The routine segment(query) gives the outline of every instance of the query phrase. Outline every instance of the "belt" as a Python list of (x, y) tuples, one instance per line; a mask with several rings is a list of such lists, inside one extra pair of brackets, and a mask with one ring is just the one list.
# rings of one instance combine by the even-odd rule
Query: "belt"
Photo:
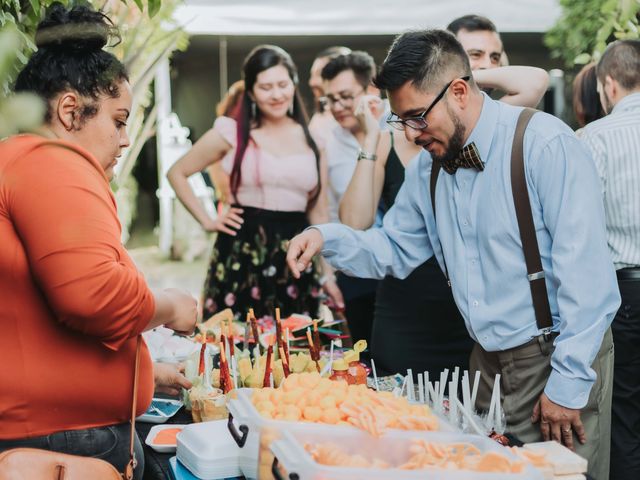
[(618, 280), (640, 280), (640, 268), (636, 267), (632, 267), (628, 268), (621, 269), (616, 271), (616, 273)]

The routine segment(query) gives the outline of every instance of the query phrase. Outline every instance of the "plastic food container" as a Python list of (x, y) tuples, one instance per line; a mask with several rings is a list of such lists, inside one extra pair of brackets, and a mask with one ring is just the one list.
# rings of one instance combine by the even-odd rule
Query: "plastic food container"
[(151, 428), (146, 438), (145, 443), (154, 450), (160, 453), (170, 453), (176, 451), (177, 441), (169, 442), (163, 441), (159, 443), (157, 441), (164, 435), (160, 432), (165, 432), (169, 430), (174, 431), (181, 431), (186, 425), (174, 424), (170, 424), (168, 425), (156, 425)]
[(198, 478), (204, 480), (210, 480), (241, 476), (239, 449), (233, 439), (229, 436), (225, 420), (214, 421), (187, 425), (177, 436), (177, 443), (176, 456), (180, 463)]
[(183, 406), (183, 402), (177, 400), (158, 398), (153, 398), (152, 402), (146, 412), (138, 417), (137, 420), (143, 422), (159, 424), (164, 423), (170, 418), (177, 413), (179, 409)]
[(305, 442), (314, 444), (330, 442), (339, 446), (344, 453), (363, 455), (370, 459), (378, 459), (394, 465), (399, 465), (407, 461), (411, 455), (409, 449), (413, 439), (423, 439), (430, 442), (446, 444), (470, 443), (483, 452), (495, 451), (511, 459), (517, 459), (510, 451), (491, 440), (481, 436), (458, 433), (430, 432), (409, 432), (390, 430), (379, 439), (357, 430), (336, 430), (330, 426), (314, 424), (312, 429), (285, 431), (280, 439), (272, 443), (271, 448), (274, 458), (271, 468), (271, 473), (276, 480), (287, 479), (312, 480), (358, 480), (381, 479), (407, 480), (411, 479), (450, 480), (541, 480), (544, 476), (532, 467), (527, 466), (523, 472), (516, 474), (492, 473), (481, 473), (472, 471), (436, 469), (410, 470), (342, 467), (322, 465), (316, 462), (304, 448)]
[[(297, 422), (268, 419), (261, 416), (252, 403), (251, 399), (254, 389), (239, 389), (233, 391), (237, 393), (237, 398), (229, 401), (227, 406), (229, 410), (228, 428), (240, 449), (240, 461), (242, 468), (242, 474), (248, 479), (271, 479), (271, 467), (274, 459), (270, 449), (271, 443), (280, 438), (283, 431), (298, 429), (306, 430), (315, 426), (328, 427), (331, 431), (344, 430), (358, 433), (362, 431), (354, 427), (317, 424), (309, 422)], [(442, 431), (451, 431), (455, 430), (448, 423), (440, 419), (440, 426)]]

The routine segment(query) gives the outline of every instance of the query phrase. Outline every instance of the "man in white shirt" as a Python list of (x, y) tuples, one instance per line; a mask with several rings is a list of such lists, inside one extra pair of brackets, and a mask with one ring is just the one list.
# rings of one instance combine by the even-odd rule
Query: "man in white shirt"
[[(362, 51), (355, 51), (348, 54), (335, 57), (326, 64), (321, 73), (325, 95), (324, 100), (337, 124), (327, 137), (324, 147), (328, 168), (328, 196), (331, 222), (339, 222), (339, 205), (352, 177), (356, 167), (360, 141), (364, 138), (365, 132), (353, 112), (358, 101), (363, 95), (374, 95), (379, 97), (379, 90), (373, 86), (371, 81), (376, 71), (375, 62), (370, 55)], [(338, 284), (344, 296), (347, 321), (354, 341), (361, 339), (370, 340), (376, 291), (378, 282), (374, 280), (356, 278), (338, 274)], [(377, 105), (378, 109), (377, 114), (382, 122), (386, 118), (383, 114), (384, 105), (381, 99)]]
[(640, 339), (640, 40), (624, 40), (611, 43), (597, 64), (598, 88), (603, 108), (609, 115), (586, 126), (581, 137), (591, 151), (600, 177), (605, 206), (608, 246), (617, 272), (622, 304), (613, 321), (612, 328), (615, 350), (614, 379), (613, 386), (610, 479), (615, 480), (628, 480), (640, 478), (640, 350), (638, 346)]

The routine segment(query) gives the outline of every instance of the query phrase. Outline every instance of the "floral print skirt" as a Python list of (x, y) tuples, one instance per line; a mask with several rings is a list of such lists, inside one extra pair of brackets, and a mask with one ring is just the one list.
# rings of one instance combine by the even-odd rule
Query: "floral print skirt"
[(213, 247), (209, 269), (204, 287), (203, 302), (203, 316), (205, 320), (218, 311), (228, 308), (232, 309), (237, 318), (244, 320), (249, 308), (253, 308), (258, 318), (274, 315), (275, 307), (280, 307), (283, 319), (293, 313), (300, 313), (314, 316), (318, 313), (320, 290), (316, 268), (312, 265), (297, 281), (291, 274), (286, 265), (287, 242), (309, 225), (304, 212), (288, 212), (274, 211), (242, 206), (244, 223), (235, 237), (220, 232)]

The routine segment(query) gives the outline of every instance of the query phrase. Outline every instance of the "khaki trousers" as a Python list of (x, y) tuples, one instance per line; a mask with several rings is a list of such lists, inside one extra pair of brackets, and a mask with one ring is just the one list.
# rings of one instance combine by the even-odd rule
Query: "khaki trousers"
[[(554, 349), (552, 340), (546, 341), (540, 336), (519, 347), (499, 352), (485, 352), (479, 344), (474, 345), (470, 360), (471, 371), (479, 370), (481, 374), (477, 400), (478, 411), (488, 411), (495, 374), (501, 374), (501, 400), (507, 423), (507, 431), (526, 443), (542, 441), (539, 425), (530, 423), (533, 408), (543, 391), (551, 371), (550, 359)], [(581, 410), (581, 418), (588, 439), (585, 445), (580, 444), (574, 434), (574, 444), (577, 453), (589, 461), (588, 473), (596, 480), (608, 480), (609, 472), (611, 426), (611, 410), (614, 352), (611, 330), (607, 329), (601, 347), (592, 366), (597, 376), (586, 406)]]

